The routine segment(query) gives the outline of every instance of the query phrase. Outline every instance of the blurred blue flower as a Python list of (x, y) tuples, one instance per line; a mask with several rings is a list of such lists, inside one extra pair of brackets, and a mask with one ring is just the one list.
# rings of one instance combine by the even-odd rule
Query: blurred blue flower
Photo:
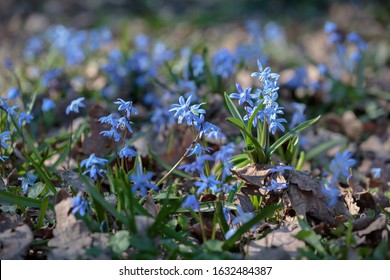
[(382, 170), (381, 168), (371, 168), (371, 173), (374, 179), (379, 179), (381, 178), (381, 174)]
[(186, 156), (189, 157), (195, 154), (197, 156), (199, 156), (205, 153), (205, 152), (209, 152), (213, 150), (212, 148), (208, 147), (203, 147), (200, 143), (196, 143), (194, 147), (192, 148), (187, 148), (188, 152), (189, 151), (191, 152)]
[(224, 134), (220, 128), (213, 124), (209, 122), (203, 122), (201, 126), (200, 135), (201, 136), (204, 134), (206, 138), (213, 139), (223, 142), (226, 138), (225, 134)]
[(333, 174), (332, 176), (331, 183), (333, 184), (338, 180), (340, 176), (342, 176), (346, 178), (349, 176), (349, 169), (356, 164), (356, 160), (352, 159), (352, 155), (353, 154), (346, 150), (342, 153), (336, 153), (335, 158), (331, 161), (329, 169)]
[(324, 31), (327, 33), (332, 33), (337, 31), (337, 25), (335, 23), (328, 21), (327, 21), (324, 26)]
[(166, 130), (169, 126), (175, 123), (175, 119), (173, 115), (170, 112), (168, 108), (162, 107), (164, 108), (158, 107), (153, 110), (153, 114), (151, 118), (151, 122), (154, 124), (153, 129), (156, 132), (162, 132)]
[(122, 158), (132, 158), (136, 156), (137, 155), (136, 151), (135, 151), (131, 148), (127, 146), (124, 146), (121, 150), (119, 154), (119, 157)]
[(205, 63), (201, 55), (194, 55), (191, 57), (191, 61), (192, 73), (194, 77), (200, 77), (204, 72)]
[(18, 88), (14, 87), (13, 87), (9, 89), (8, 88), (7, 94), (7, 98), (11, 100), (16, 99), (20, 94), (20, 92)]
[(67, 106), (66, 111), (67, 116), (70, 112), (79, 113), (79, 108), (85, 107), (85, 104), (81, 103), (83, 102), (85, 98), (83, 97), (81, 97), (74, 100)]
[(107, 160), (102, 158), (96, 157), (95, 153), (92, 153), (88, 158), (81, 161), (81, 167), (84, 167), (88, 169), (82, 173), (84, 175), (89, 173), (89, 177), (95, 180), (97, 179), (97, 175), (101, 176), (102, 178), (104, 172), (101, 168), (101, 167), (106, 165), (107, 164)]
[(239, 205), (237, 205), (237, 210), (238, 214), (234, 219), (233, 217), (232, 224), (235, 225), (244, 224), (249, 221), (254, 217), (254, 214), (250, 212), (244, 212), (241, 206)]
[(182, 169), (187, 173), (202, 173), (205, 167), (205, 162), (208, 161), (213, 161), (214, 159), (211, 155), (203, 154), (197, 157), (196, 157), (195, 161), (191, 162), (192, 163), (184, 164), (179, 166), (178, 169)]
[(118, 125), (118, 118), (117, 114), (109, 114), (111, 115), (101, 117), (99, 120), (100, 123), (105, 123), (111, 125), (113, 127), (117, 127)]
[(215, 179), (216, 177), (216, 175), (215, 174), (211, 174), (208, 178), (203, 172), (200, 175), (201, 181), (199, 182), (195, 182), (195, 186), (196, 186), (199, 188), (197, 192), (197, 194), (199, 194), (203, 192), (206, 189), (212, 190), (215, 193), (219, 192), (221, 190), (217, 187), (223, 183), (220, 181)]
[(288, 187), (286, 183), (279, 183), (275, 180), (273, 178), (270, 182), (270, 184), (266, 187), (263, 189), (267, 190), (275, 192), (275, 193), (280, 191), (280, 190), (284, 189)]
[(72, 208), (71, 212), (73, 215), (77, 215), (75, 214), (78, 213), (82, 216), (84, 216), (86, 212), (87, 208), (87, 203), (83, 196), (81, 194), (77, 194), (77, 196), (73, 198), (72, 204), (71, 208)]
[(236, 233), (237, 229), (238, 228), (231, 228), (226, 232), (225, 237), (226, 240), (230, 238)]
[(3, 64), (6, 69), (12, 71), (14, 70), (14, 66), (12, 62), (9, 58), (5, 58), (3, 61)]
[(149, 42), (150, 40), (148, 36), (142, 33), (135, 35), (134, 42), (135, 48), (139, 50), (146, 50), (149, 46)]
[(292, 105), (293, 111), (294, 109), (292, 119), (289, 125), (290, 130), (296, 126), (300, 124), (305, 121), (306, 121), (306, 116), (304, 112), (306, 108), (306, 105), (302, 103), (293, 102)]
[(138, 165), (137, 172), (138, 173), (130, 175), (130, 180), (133, 181), (134, 185), (133, 184), (132, 189), (134, 192), (138, 190), (141, 194), (142, 197), (146, 196), (148, 191), (148, 190), (152, 189), (155, 190), (159, 190), (159, 188), (155, 185), (149, 182), (153, 176), (153, 173), (149, 172), (145, 173), (144, 175), (140, 168)]
[(100, 48), (104, 45), (110, 43), (112, 39), (112, 35), (110, 29), (106, 27), (102, 28), (89, 31), (89, 50), (94, 51)]
[(215, 74), (225, 79), (235, 73), (236, 69), (235, 70), (235, 65), (236, 61), (234, 56), (230, 53), (230, 51), (226, 49), (221, 49), (223, 50), (216, 51), (213, 58), (212, 63), (212, 69), (214, 73)]
[(184, 199), (182, 204), (181, 207), (183, 208), (187, 208), (187, 207), (193, 210), (194, 211), (199, 211), (200, 208), (199, 203), (195, 195), (189, 195)]
[(24, 50), (24, 56), (26, 60), (31, 60), (29, 61), (36, 59), (38, 55), (42, 52), (44, 45), (44, 43), (42, 39), (36, 36), (34, 36), (29, 38), (26, 44), (26, 46)]
[(54, 68), (47, 70), (42, 76), (40, 82), (42, 86), (46, 87), (50, 87), (59, 76), (62, 75), (63, 71), (63, 69), (59, 68)]
[(4, 142), (8, 141), (12, 139), (10, 138), (11, 132), (9, 131), (5, 131), (1, 133), (0, 134), (0, 147), (3, 147), (4, 149), (8, 149), (9, 147), (7, 143)]
[(21, 181), (21, 183), (22, 189), (24, 193), (26, 193), (29, 186), (33, 186), (35, 183), (37, 179), (37, 175), (36, 177), (33, 173), (30, 172), (27, 172), (24, 177), (20, 177), (17, 179)]
[(49, 98), (44, 98), (42, 102), (42, 106), (41, 108), (43, 112), (47, 112), (57, 107), (56, 106), (56, 105), (54, 101)]
[(321, 189), (323, 193), (327, 196), (328, 199), (327, 204), (330, 207), (334, 207), (337, 203), (340, 192), (336, 186), (330, 183), (326, 183), (328, 184), (324, 184)]
[(138, 112), (134, 106), (132, 101), (127, 101), (127, 102), (120, 98), (119, 98), (113, 103), (119, 105), (118, 107), (118, 111), (126, 111), (126, 115), (127, 119), (130, 119), (131, 115), (131, 113), (134, 113), (136, 116), (138, 113)]
[(122, 140), (122, 137), (118, 132), (115, 127), (111, 127), (111, 129), (107, 131), (101, 131), (100, 134), (104, 136), (109, 138), (113, 138), (115, 142), (118, 142), (121, 138)]
[(18, 119), (18, 126), (21, 127), (22, 127), (23, 123), (25, 122), (29, 124), (30, 122), (31, 124), (31, 120), (35, 119), (34, 118), (31, 114), (26, 114), (28, 113), (21, 112)]
[(291, 170), (290, 171), (294, 170), (294, 168), (290, 166), (278, 165), (274, 167), (269, 169), (269, 173), (283, 173), (287, 170)]

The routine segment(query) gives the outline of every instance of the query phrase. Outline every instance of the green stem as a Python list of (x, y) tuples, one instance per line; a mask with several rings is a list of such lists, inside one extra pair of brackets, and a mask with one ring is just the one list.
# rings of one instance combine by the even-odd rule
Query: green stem
[[(189, 153), (191, 151), (187, 149), (186, 151), (176, 164), (169, 170), (167, 174), (164, 175), (156, 184), (157, 187), (162, 184), (163, 181), (176, 169)], [(190, 147), (190, 148), (194, 146), (197, 142), (199, 138), (200, 134), (198, 134), (192, 143)]]

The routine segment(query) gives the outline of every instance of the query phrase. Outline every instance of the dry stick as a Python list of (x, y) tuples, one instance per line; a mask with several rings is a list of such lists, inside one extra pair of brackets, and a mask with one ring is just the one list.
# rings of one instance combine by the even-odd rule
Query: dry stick
[[(189, 153), (191, 151), (187, 149), (186, 151), (176, 164), (169, 170), (167, 174), (164, 175), (156, 184), (157, 188), (177, 167), (185, 158)], [(200, 132), (193, 141), (190, 147), (188, 148), (192, 148), (197, 142), (199, 138), (200, 134)]]

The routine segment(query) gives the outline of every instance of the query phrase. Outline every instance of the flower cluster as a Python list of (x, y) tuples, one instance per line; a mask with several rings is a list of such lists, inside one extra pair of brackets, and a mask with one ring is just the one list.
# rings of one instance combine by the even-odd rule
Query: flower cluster
[(96, 180), (98, 175), (102, 178), (104, 172), (101, 167), (106, 165), (107, 164), (107, 160), (102, 158), (96, 157), (94, 153), (87, 158), (82, 161), (81, 162), (81, 167), (84, 167), (88, 169), (82, 173), (84, 174), (82, 175), (89, 174), (89, 177), (95, 180)]
[(259, 59), (258, 62), (258, 67), (260, 72), (255, 72), (251, 74), (251, 77), (257, 78), (262, 84), (262, 89), (255, 89), (255, 93), (251, 94), (252, 89), (250, 88), (243, 90), (241, 86), (237, 83), (236, 85), (238, 92), (230, 94), (230, 98), (239, 100), (239, 104), (244, 106), (247, 113), (242, 120), (249, 121), (254, 113), (257, 112), (252, 125), (257, 126), (258, 121), (265, 122), (268, 124), (269, 130), (272, 134), (275, 134), (278, 128), (283, 132), (286, 130), (282, 124), (288, 122), (283, 118), (279, 118), (278, 114), (284, 114), (283, 109), (276, 101), (278, 97), (278, 91), (279, 87), (277, 85), (280, 74), (272, 73), (270, 67), (263, 68), (263, 67)]
[(118, 105), (118, 111), (124, 111), (126, 115), (121, 117), (117, 114), (111, 114), (107, 116), (102, 117), (98, 120), (102, 123), (110, 125), (110, 130), (105, 130), (100, 132), (103, 136), (111, 138), (116, 142), (123, 140), (123, 146), (119, 153), (119, 158), (131, 158), (136, 156), (136, 152), (130, 147), (126, 143), (126, 137), (122, 137), (120, 131), (125, 131), (125, 136), (128, 133), (133, 133), (132, 127), (130, 126), (134, 123), (130, 121), (132, 114), (136, 115), (139, 113), (134, 106), (132, 101), (125, 101), (119, 97), (114, 103), (114, 104)]
[[(334, 61), (340, 66), (349, 72), (353, 71), (357, 62), (361, 61), (363, 55), (367, 48), (367, 44), (357, 33), (353, 32), (349, 33), (345, 36), (340, 32), (336, 24), (332, 22), (326, 22), (324, 26), (324, 30), (328, 35), (327, 43), (335, 48), (336, 52), (335, 54)], [(334, 74), (339, 75), (336, 71)], [(332, 69), (336, 70), (333, 66)]]

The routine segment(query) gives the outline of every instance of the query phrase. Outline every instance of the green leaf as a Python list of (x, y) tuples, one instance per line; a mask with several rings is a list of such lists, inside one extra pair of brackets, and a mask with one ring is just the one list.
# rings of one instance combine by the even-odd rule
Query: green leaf
[(99, 204), (103, 207), (109, 212), (118, 220), (122, 223), (128, 226), (129, 224), (127, 218), (116, 210), (114, 206), (107, 202), (104, 198), (98, 191), (95, 186), (93, 186), (90, 182), (85, 176), (81, 176), (81, 178), (86, 186), (88, 194), (90, 195), (95, 202)]
[(324, 152), (338, 145), (342, 145), (346, 144), (347, 140), (343, 138), (338, 138), (340, 139), (334, 139), (323, 143), (317, 146), (311, 150), (306, 153), (306, 160), (310, 160), (312, 159), (323, 152)]
[[(15, 204), (19, 206), (26, 207), (32, 207), (39, 208), (41, 205), (41, 200), (26, 197), (17, 195), (12, 193), (1, 190), (0, 191), (0, 201), (2, 202), (6, 202), (11, 204)], [(50, 204), (50, 208), (54, 208), (52, 204)]]
[(324, 257), (327, 253), (325, 249), (321, 243), (321, 236), (316, 234), (313, 230), (307, 223), (306, 221), (299, 219), (298, 218), (299, 225), (300, 225), (302, 229), (296, 236), (296, 238), (303, 241), (307, 244), (313, 248), (320, 254)]
[(243, 122), (243, 120), (237, 108), (234, 104), (233, 102), (227, 93), (226, 92), (224, 93), (225, 103), (229, 111), (233, 117), (241, 121), (242, 124)]
[(36, 182), (32, 187), (28, 189), (28, 192), (27, 197), (36, 199), (42, 192), (45, 188), (45, 185), (41, 182)]
[(296, 136), (297, 133), (303, 130), (312, 125), (319, 120), (321, 116), (320, 115), (310, 120), (306, 121), (299, 125), (293, 128), (292, 130), (285, 134), (280, 138), (272, 145), (270, 147), (268, 151), (267, 152), (267, 157), (269, 158), (278, 148), (278, 147), (282, 145), (287, 141), (293, 137)]
[(35, 228), (38, 229), (40, 229), (42, 227), (46, 212), (47, 209), (49, 205), (49, 202), (50, 196), (46, 196), (41, 202), (40, 209), (40, 213), (38, 222)]
[(274, 215), (275, 211), (279, 210), (281, 206), (276, 204), (272, 204), (264, 208), (254, 217), (246, 223), (244, 224), (239, 228), (237, 230), (229, 239), (224, 242), (223, 248), (226, 249), (233, 247), (234, 243), (240, 239), (240, 237), (252, 227), (258, 223), (262, 220), (263, 220)]
[(237, 126), (240, 130), (244, 136), (245, 141), (247, 146), (248, 152), (255, 163), (265, 163), (266, 161), (266, 156), (262, 148), (256, 138), (252, 135), (250, 131), (248, 131), (246, 126), (239, 119), (233, 118), (229, 117), (231, 118), (227, 118), (227, 121)]
[(129, 248), (130, 244), (130, 235), (129, 231), (125, 230), (120, 230), (122, 231), (118, 231), (115, 235), (111, 236), (108, 244), (112, 249), (115, 253), (119, 254), (123, 252)]

